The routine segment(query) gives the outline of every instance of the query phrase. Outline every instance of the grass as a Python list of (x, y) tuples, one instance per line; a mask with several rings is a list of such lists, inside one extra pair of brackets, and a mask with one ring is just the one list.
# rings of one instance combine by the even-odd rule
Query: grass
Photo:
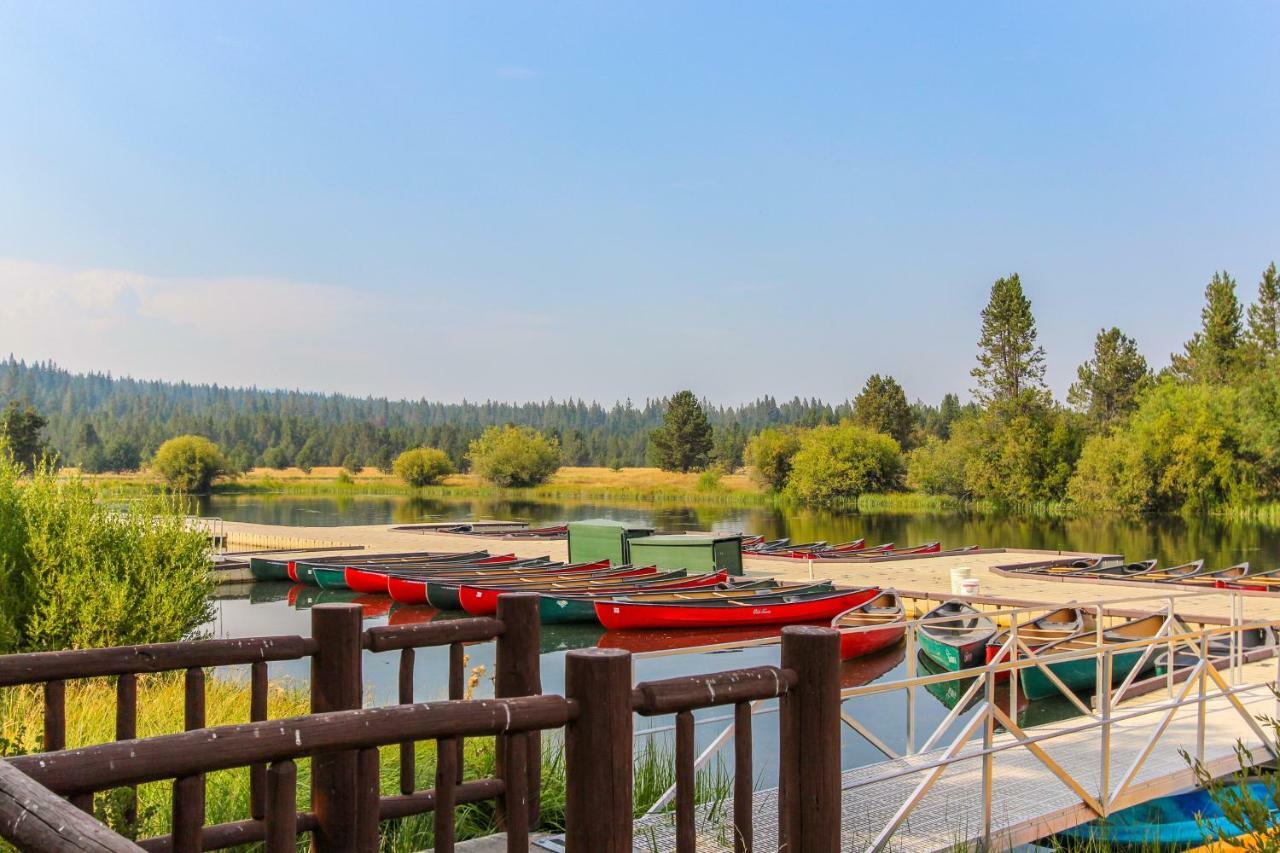
[[(70, 682), (66, 690), (68, 748), (109, 742), (114, 739), (116, 687), (106, 678)], [(43, 693), (37, 685), (0, 690), (0, 748), (5, 756), (41, 752), (43, 739)], [(184, 682), (179, 674), (140, 676), (138, 694), (138, 736), (147, 737), (183, 731)], [(245, 819), (249, 813), (248, 768), (211, 772), (206, 779), (206, 823), (211, 825)], [(674, 760), (668, 747), (650, 745), (640, 748), (635, 757), (635, 806), (637, 816), (643, 814), (674, 781)], [(541, 830), (556, 832), (564, 828), (565, 772), (562, 743), (556, 735), (544, 737)], [(249, 718), (249, 691), (244, 681), (214, 675), (206, 683), (206, 719), (209, 726), (242, 723)], [(171, 783), (162, 781), (138, 787), (136, 839), (168, 834), (171, 828)], [(427, 814), (384, 823), (382, 850), (397, 853), (431, 848), (435, 818)], [(481, 837), (498, 831), (492, 801), (460, 806), (455, 813), (458, 840)], [(310, 707), (307, 691), (293, 684), (272, 684), (267, 704), (270, 718), (305, 715)], [(718, 807), (727, 800), (733, 781), (721, 764), (696, 773), (697, 800)], [(494, 738), (467, 739), (464, 760), (467, 779), (492, 777), (495, 771)], [(121, 832), (128, 831), (123, 816), (128, 797), (124, 790), (98, 794), (94, 814)], [(382, 748), (381, 787), (385, 795), (399, 793), (398, 745)], [(417, 788), (428, 789), (434, 785), (435, 763), (434, 742), (419, 743), (416, 764)], [(309, 809), (309, 761), (298, 761), (298, 810)], [(306, 850), (307, 838), (299, 841), (299, 850)]]

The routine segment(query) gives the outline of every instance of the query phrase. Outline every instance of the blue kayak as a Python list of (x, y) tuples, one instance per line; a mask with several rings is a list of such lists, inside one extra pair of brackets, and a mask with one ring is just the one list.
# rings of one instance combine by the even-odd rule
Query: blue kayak
[[(1218, 830), (1228, 838), (1245, 834), (1249, 829), (1235, 826), (1224, 817), (1207, 792), (1196, 790), (1186, 793), (1156, 799), (1124, 809), (1105, 819), (1100, 818), (1059, 833), (1056, 837), (1081, 841), (1105, 841), (1118, 846), (1197, 846), (1216, 839)], [(1268, 802), (1274, 812), (1276, 805), (1271, 799), (1267, 783), (1254, 781), (1248, 786), (1254, 798)], [(1196, 814), (1202, 815), (1206, 823), (1203, 830), (1196, 822)], [(1214, 835), (1213, 839), (1206, 838), (1206, 831)]]

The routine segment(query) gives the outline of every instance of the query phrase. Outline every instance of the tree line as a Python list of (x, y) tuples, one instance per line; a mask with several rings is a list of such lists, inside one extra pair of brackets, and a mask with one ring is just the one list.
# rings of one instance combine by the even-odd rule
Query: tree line
[[(658, 466), (672, 471), (735, 470), (745, 463), (764, 486), (803, 501), (829, 504), (864, 493), (903, 490), (1020, 505), (1065, 501), (1087, 509), (1133, 512), (1195, 511), (1280, 497), (1280, 280), (1274, 262), (1261, 275), (1253, 302), (1242, 305), (1236, 280), (1225, 271), (1214, 273), (1206, 288), (1200, 328), (1159, 372), (1150, 367), (1134, 339), (1115, 326), (1101, 329), (1064, 402), (1055, 400), (1044, 382), (1046, 361), (1031, 303), (1017, 273), (995, 280), (981, 316), (971, 403), (948, 393), (938, 405), (911, 403), (894, 377), (874, 374), (848, 403), (763, 398), (741, 407), (712, 407), (688, 390), (635, 407), (629, 400), (609, 408), (581, 401), (514, 404), (413, 402), (73, 375), (50, 364), (0, 363), (0, 398), (13, 400), (0, 418), (0, 430), (17, 456), (38, 457), (45, 440), (61, 456), (91, 470), (133, 466), (172, 435), (186, 433), (210, 437), (225, 455), (227, 469), (324, 465), (393, 467), (411, 484), (470, 468), (499, 486), (541, 482), (559, 465)], [(479, 463), (490, 456), (509, 460), (498, 470)], [(401, 459), (402, 453), (421, 448), (432, 450)]]
[[(670, 401), (664, 397), (635, 405), (629, 400), (610, 406), (577, 400), (524, 403), (402, 401), (302, 392), (114, 378), (109, 374), (74, 374), (48, 362), (27, 363), (11, 356), (0, 363), (0, 402), (13, 403), (20, 417), (39, 417), (42, 440), (62, 462), (92, 472), (133, 470), (152, 458), (164, 441), (182, 434), (201, 434), (217, 444), (233, 469), (335, 466), (389, 468), (404, 449), (426, 446), (441, 449), (456, 470), (468, 470), (467, 451), (489, 426), (529, 427), (557, 440), (564, 465), (626, 467), (657, 463), (662, 453), (650, 442), (653, 431), (661, 427)], [(833, 424), (850, 415), (851, 405), (796, 398), (785, 402), (768, 395), (740, 407), (700, 404), (714, 430), (711, 460), (725, 468), (739, 467), (748, 437), (766, 426)], [(936, 408), (920, 403), (912, 409), (923, 422), (937, 416)]]

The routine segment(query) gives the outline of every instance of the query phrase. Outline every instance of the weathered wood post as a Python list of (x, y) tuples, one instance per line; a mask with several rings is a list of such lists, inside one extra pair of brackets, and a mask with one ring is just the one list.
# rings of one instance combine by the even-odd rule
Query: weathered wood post
[[(787, 853), (838, 853), (840, 845), (841, 803), (841, 738), (839, 633), (833, 629), (810, 626), (788, 626), (782, 630), (781, 665), (797, 673), (797, 684), (783, 705), (783, 741), (794, 754), (781, 756), (784, 769), (789, 765), (795, 769), (787, 790), (785, 840)], [(784, 737), (789, 730), (794, 737)]]
[[(496, 655), (495, 694), (498, 699), (541, 694), (540, 663), (540, 636), (539, 595), (532, 593), (508, 593), (499, 596), (497, 618), (504, 623), (503, 633), (497, 638)], [(523, 791), (527, 797), (528, 824), (536, 826), (539, 816), (541, 753), (541, 732), (534, 731), (519, 736), (528, 740), (523, 755), (527, 769), (527, 781), (520, 785), (508, 785), (508, 790)], [(501, 737), (496, 757), (496, 776), (506, 781), (509, 758), (505, 745), (508, 739)], [(505, 814), (512, 805), (505, 794), (498, 802), (498, 817), (500, 825), (505, 825)]]
[[(318, 647), (311, 660), (311, 713), (358, 709), (362, 706), (361, 634), (361, 607), (354, 604), (322, 604), (312, 607), (312, 636)], [(312, 760), (312, 806), (318, 825), (314, 837), (314, 849), (319, 853), (354, 850), (358, 848), (356, 810), (353, 806), (358, 801), (357, 754), (354, 750), (317, 754)]]
[(566, 725), (566, 850), (570, 853), (631, 853), (633, 846), (633, 724), (631, 690), (631, 660), (629, 652), (613, 649), (587, 649), (570, 651), (566, 656), (565, 697), (577, 703), (579, 713)]

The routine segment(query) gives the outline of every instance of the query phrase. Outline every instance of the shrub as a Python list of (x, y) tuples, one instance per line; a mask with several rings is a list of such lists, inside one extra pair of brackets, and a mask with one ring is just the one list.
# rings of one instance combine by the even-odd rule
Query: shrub
[(784, 487), (791, 468), (793, 458), (799, 447), (799, 435), (795, 430), (788, 428), (766, 428), (755, 434), (747, 443), (743, 459), (751, 469), (751, 476), (753, 480), (770, 489), (778, 491)]
[(967, 495), (965, 480), (965, 450), (959, 443), (931, 437), (925, 443), (911, 451), (906, 457), (906, 481), (909, 488), (930, 494), (963, 497)]
[(213, 615), (207, 599), (214, 585), (209, 571), (208, 541), (204, 532), (189, 528), (175, 499), (155, 497), (134, 504), (126, 511), (116, 511), (98, 502), (94, 491), (80, 479), (59, 479), (48, 469), (38, 469), (31, 480), (19, 482), (20, 469), (6, 453), (0, 457), (0, 651), (52, 650), (180, 640), (196, 633)]
[(704, 471), (699, 474), (696, 487), (699, 492), (712, 492), (719, 491), (722, 487), (721, 479), (722, 475), (721, 472), (713, 468)]
[(479, 438), (470, 443), (467, 456), (474, 472), (487, 481), (499, 487), (528, 487), (541, 484), (551, 477), (560, 466), (560, 449), (557, 440), (545, 436), (529, 427), (508, 426), (502, 427), (490, 427)]
[(816, 427), (801, 437), (788, 480), (787, 491), (799, 500), (822, 504), (855, 497), (865, 492), (880, 492), (890, 490), (897, 485), (901, 467), (900, 448), (895, 439), (849, 422), (837, 425)]
[(441, 479), (454, 472), (454, 468), (448, 457), (441, 449), (423, 447), (407, 450), (398, 456), (392, 466), (393, 473), (411, 487), (418, 488), (439, 483)]
[(164, 442), (157, 451), (152, 461), (152, 468), (163, 477), (170, 486), (178, 491), (191, 494), (206, 493), (214, 480), (230, 473), (228, 464), (216, 444), (206, 438), (196, 435), (183, 435)]
[(1181, 384), (1169, 379), (1145, 393), (1127, 424), (1108, 437), (1089, 441), (1070, 485), (1069, 495), (1082, 507), (1137, 512), (1171, 511), (1197, 512), (1235, 501), (1242, 502), (1252, 499), (1257, 493), (1258, 468), (1242, 420), (1240, 394), (1231, 387), (1200, 384)]

